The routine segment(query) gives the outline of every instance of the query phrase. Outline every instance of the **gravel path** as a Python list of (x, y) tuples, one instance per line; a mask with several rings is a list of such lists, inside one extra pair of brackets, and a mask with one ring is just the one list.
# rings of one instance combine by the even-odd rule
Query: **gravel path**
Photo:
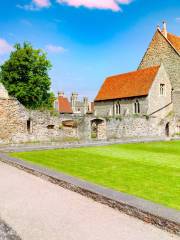
[(119, 212), (76, 193), (62, 188), (47, 181), (22, 171), (0, 162), (0, 175), (1, 179), (0, 184), (0, 212), (1, 216), (19, 235), (24, 240), (111, 240), (162, 240), (176, 240), (180, 239), (179, 237), (168, 233), (151, 225)]
[(5, 222), (0, 219), (0, 240), (21, 240), (17, 235), (15, 231), (8, 226)]

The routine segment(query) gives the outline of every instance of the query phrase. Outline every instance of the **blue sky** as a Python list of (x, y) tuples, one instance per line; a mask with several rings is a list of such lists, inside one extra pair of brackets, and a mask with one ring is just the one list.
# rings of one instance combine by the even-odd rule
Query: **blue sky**
[(111, 75), (129, 71), (136, 69), (156, 29), (157, 25), (166, 19), (168, 26), (168, 31), (180, 36), (180, 0), (97, 0), (5, 0), (1, 1), (0, 16), (0, 63), (7, 59), (12, 45), (17, 42), (30, 41), (35, 48), (41, 48), (48, 52), (48, 57), (51, 61), (53, 65), (50, 75), (52, 80), (52, 89), (56, 94), (58, 90), (62, 90), (68, 95), (73, 91), (79, 92), (81, 96), (86, 95), (92, 99), (94, 98), (105, 77)]

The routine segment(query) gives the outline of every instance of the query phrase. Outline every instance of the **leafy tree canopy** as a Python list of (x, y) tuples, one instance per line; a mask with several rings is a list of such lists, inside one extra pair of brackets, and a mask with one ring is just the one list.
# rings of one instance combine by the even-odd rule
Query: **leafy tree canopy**
[(4, 85), (8, 91), (10, 95), (18, 99), (22, 104), (28, 108), (34, 109), (43, 108), (50, 108), (52, 105), (52, 101), (53, 95), (50, 91), (50, 87), (51, 83), (50, 77), (48, 76), (48, 72), (51, 68), (51, 64), (49, 60), (47, 60), (46, 54), (40, 49), (34, 49), (30, 43), (26, 42), (22, 45), (17, 43), (14, 47), (14, 51), (11, 52), (10, 57), (1, 67), (0, 76), (0, 80)]

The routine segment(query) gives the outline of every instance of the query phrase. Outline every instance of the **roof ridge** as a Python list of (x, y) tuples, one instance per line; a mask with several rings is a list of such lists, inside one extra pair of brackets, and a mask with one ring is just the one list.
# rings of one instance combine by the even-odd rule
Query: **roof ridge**
[(172, 33), (168, 32), (168, 34), (172, 35), (172, 36), (180, 38), (180, 36), (176, 35)]

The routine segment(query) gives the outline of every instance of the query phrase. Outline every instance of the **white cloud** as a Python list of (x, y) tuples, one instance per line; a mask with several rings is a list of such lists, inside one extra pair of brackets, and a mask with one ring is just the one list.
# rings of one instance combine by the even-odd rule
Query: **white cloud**
[(13, 50), (13, 47), (4, 39), (0, 38), (0, 54), (1, 56), (9, 53)]
[(71, 6), (78, 7), (82, 6), (88, 8), (107, 9), (105, 10), (119, 11), (121, 10), (120, 5), (121, 4), (128, 4), (132, 2), (132, 0), (57, 0), (58, 3), (63, 4), (63, 3), (68, 5)]
[(51, 4), (49, 0), (33, 0), (33, 3), (36, 5), (41, 8), (46, 7), (50, 7)]
[[(64, 4), (75, 7), (81, 7), (81, 6), (92, 9), (92, 8), (108, 10), (116, 11), (120, 11), (121, 9), (120, 5), (125, 4), (129, 4), (134, 0), (55, 0), (60, 4)], [(26, 10), (35, 11), (39, 10), (43, 8), (49, 8), (51, 5), (51, 0), (31, 0), (31, 2), (29, 4), (23, 5), (18, 4), (17, 7)]]
[(48, 45), (46, 45), (46, 49), (48, 52), (55, 53), (63, 53), (67, 51), (67, 49), (66, 49), (61, 46), (58, 46), (50, 44)]
[(15, 6), (18, 8), (29, 11), (37, 11), (41, 9), (32, 3), (29, 4), (23, 5), (18, 4), (18, 5)]
[(21, 9), (32, 11), (37, 11), (43, 8), (47, 8), (51, 6), (51, 4), (50, 0), (32, 0), (32, 2), (28, 4), (24, 5), (22, 5), (18, 4), (17, 7)]

